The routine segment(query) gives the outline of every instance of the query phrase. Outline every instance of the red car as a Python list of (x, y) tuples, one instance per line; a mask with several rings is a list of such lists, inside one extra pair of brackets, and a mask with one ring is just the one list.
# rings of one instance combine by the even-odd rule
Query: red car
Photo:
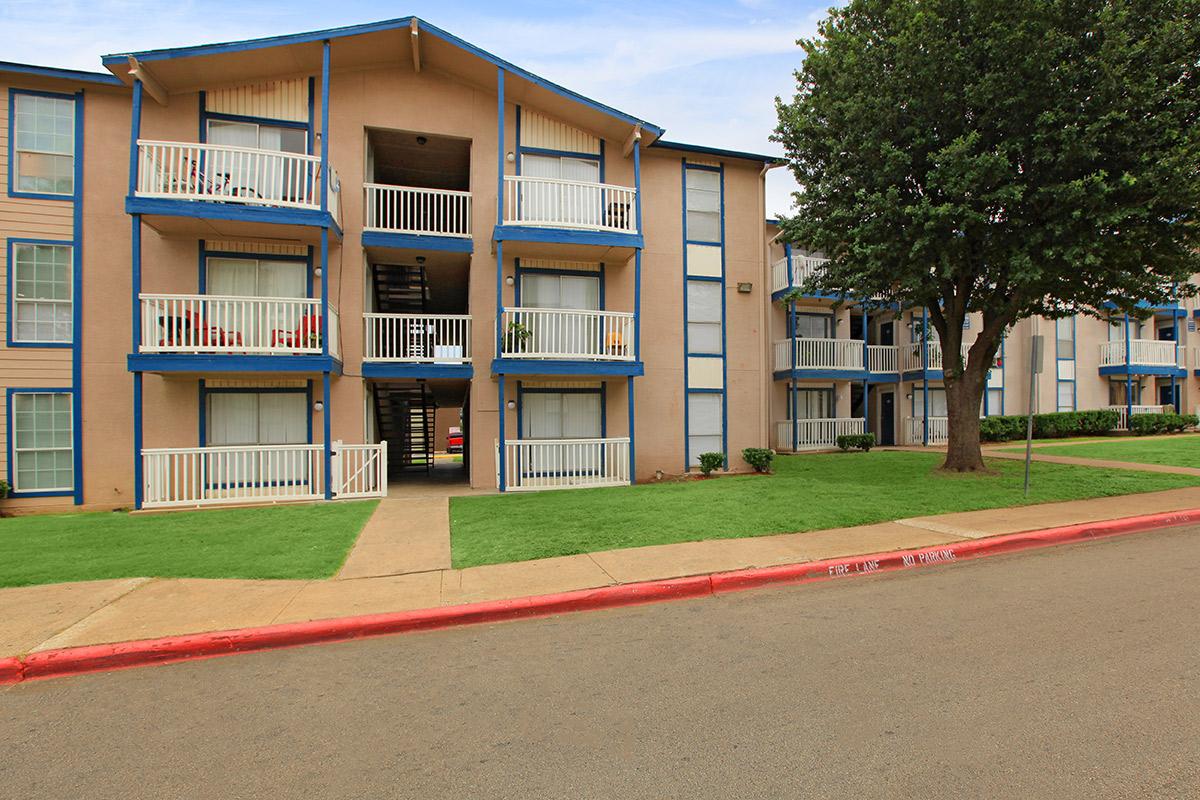
[(463, 453), (463, 435), (461, 427), (450, 427), (448, 430), (446, 445), (446, 453)]

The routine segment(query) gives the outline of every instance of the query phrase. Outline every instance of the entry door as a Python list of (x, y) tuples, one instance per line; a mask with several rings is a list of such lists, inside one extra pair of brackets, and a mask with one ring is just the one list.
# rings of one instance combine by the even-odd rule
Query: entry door
[(894, 345), (894, 321), (888, 321), (880, 325), (879, 336), (880, 339), (879, 344), (887, 346)]
[(893, 391), (880, 392), (880, 445), (895, 445), (895, 396)]
[[(307, 186), (295, 177), (295, 161), (288, 159), (253, 159), (234, 154), (223, 154), (218, 151), (209, 156), (210, 161), (206, 168), (206, 178), (211, 182), (223, 182), (225, 174), (229, 176), (228, 191), (223, 193), (274, 200), (295, 201), (300, 199), (299, 194), (307, 192)], [(307, 133), (304, 129), (222, 120), (208, 120), (207, 141), (213, 144), (299, 154), (307, 153)]]

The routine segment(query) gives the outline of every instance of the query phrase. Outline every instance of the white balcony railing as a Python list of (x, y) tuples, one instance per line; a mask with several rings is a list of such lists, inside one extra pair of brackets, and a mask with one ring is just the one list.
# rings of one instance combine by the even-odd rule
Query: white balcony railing
[[(320, 354), (322, 350), (320, 334), (322, 301), (318, 298), (267, 298), (215, 295), (141, 294), (141, 338), (139, 353), (285, 354)], [(336, 310), (330, 307), (330, 352), (339, 355), (338, 320)]]
[(455, 364), (467, 363), (471, 360), (470, 341), (471, 318), (467, 315), (426, 315), (365, 313), (364, 318), (364, 361)]
[(773, 263), (771, 273), (772, 283), (771, 292), (777, 292), (800, 286), (817, 272), (827, 263), (829, 259), (812, 256), (804, 256), (793, 254), (791, 258), (791, 270), (789, 274), (787, 257), (782, 258)]
[(632, 361), (634, 357), (634, 315), (630, 313), (586, 310), (522, 308), (506, 308), (501, 316), (502, 356), (515, 358), (620, 361)]
[(898, 373), (899, 348), (893, 345), (867, 345), (867, 369), (873, 373)]
[[(862, 371), (864, 367), (864, 346), (862, 340), (811, 338), (795, 338), (790, 341), (794, 350), (796, 370), (849, 370)], [(792, 354), (789, 352), (789, 339), (775, 342), (775, 370), (788, 370), (792, 368)]]
[(146, 449), (142, 450), (143, 470), (143, 507), (150, 508), (212, 505), (235, 503), (254, 503), (324, 499), (324, 447), (318, 444)]
[(1131, 409), (1133, 414), (1157, 414), (1170, 412), (1174, 412), (1174, 407), (1169, 405), (1139, 405), (1135, 404), (1131, 408), (1126, 405), (1109, 405), (1104, 408), (1118, 413), (1118, 422), (1116, 430), (1125, 431), (1129, 430), (1129, 412)]
[[(948, 418), (943, 416), (937, 417), (928, 417), (929, 429), (928, 445), (944, 445), (948, 440)], [(921, 417), (905, 418), (905, 431), (907, 435), (907, 444), (914, 445), (922, 445), (924, 441), (923, 433), (924, 421)]]
[[(631, 483), (629, 438), (606, 438), (602, 439), (513, 440), (504, 442), (506, 484), (505, 488), (510, 491), (542, 490), (627, 485)], [(499, 482), (499, 453), (497, 445), (497, 479)]]
[(838, 436), (861, 434), (865, 432), (865, 419), (861, 418), (840, 418), (806, 419), (776, 422), (776, 448), (783, 450), (822, 450), (836, 448)]
[[(143, 506), (147, 508), (194, 507), (211, 505), (265, 503), (324, 499), (325, 495), (324, 464), (324, 446), (320, 444), (296, 444), (292, 445), (257, 445), (146, 449), (142, 450), (143, 470)], [(338, 498), (383, 497), (387, 489), (387, 444), (351, 445), (335, 442), (332, 446), (331, 470), (333, 495)]]
[(366, 183), (365, 188), (365, 230), (410, 234), (470, 238), (472, 234), (471, 223), (471, 192), (396, 186)]
[[(138, 171), (135, 194), (139, 197), (246, 204), (317, 210), (321, 209), (321, 159), (317, 156), (238, 146), (138, 140)], [(331, 169), (329, 180), (329, 210), (337, 219), (339, 184)]]
[(504, 224), (542, 226), (636, 234), (636, 189), (617, 185), (525, 176), (505, 175), (504, 180)]
[(1142, 366), (1182, 366), (1182, 349), (1178, 354), (1175, 341), (1162, 340), (1132, 339), (1129, 343), (1129, 360), (1126, 359), (1126, 343), (1122, 340), (1104, 342), (1099, 345), (1100, 367), (1131, 365)]

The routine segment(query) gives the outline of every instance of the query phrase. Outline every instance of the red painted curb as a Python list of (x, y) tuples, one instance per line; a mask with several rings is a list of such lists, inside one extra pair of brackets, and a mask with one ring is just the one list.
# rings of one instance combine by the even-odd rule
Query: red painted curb
[(924, 548), (605, 587), (546, 595), (401, 612), (295, 623), (36, 652), (23, 658), (0, 658), (0, 685), (32, 680), (222, 656), (232, 654), (467, 625), (548, 616), (563, 613), (654, 603), (751, 589), (774, 584), (798, 584), (936, 565), (981, 557), (1199, 522), (1200, 509), (1162, 513), (964, 541)]

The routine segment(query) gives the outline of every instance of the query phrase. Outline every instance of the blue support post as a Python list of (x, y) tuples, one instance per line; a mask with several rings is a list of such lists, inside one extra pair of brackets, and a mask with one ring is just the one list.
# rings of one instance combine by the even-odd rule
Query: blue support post
[(330, 40), (323, 41), (322, 60), (321, 95), (321, 128), (322, 132), (320, 173), (321, 177), (320, 198), (322, 212), (328, 212), (329, 164), (329, 108), (330, 86)]
[(143, 429), (142, 418), (143, 396), (143, 373), (135, 372), (133, 376), (134, 381), (133, 392), (133, 432), (135, 461), (134, 466), (135, 496), (135, 509), (140, 510), (143, 506), (144, 477), (143, 470), (143, 464), (141, 452), (143, 448)]
[(129, 161), (128, 195), (133, 196), (136, 190), (138, 173), (138, 140), (140, 136), (140, 129), (143, 95), (143, 83), (135, 78), (133, 85), (132, 96), (131, 129)]
[[(865, 307), (863, 309), (863, 351), (864, 373), (869, 375), (869, 314)], [(869, 432), (870, 426), (869, 403), (869, 378), (864, 378), (863, 383), (863, 400), (864, 432)]]
[[(131, 283), (132, 287), (131, 306), (131, 353), (138, 353), (141, 337), (140, 293), (142, 280), (141, 269), (141, 215), (132, 215), (131, 220)], [(142, 456), (143, 442), (143, 374), (136, 371), (133, 376), (133, 437), (135, 493), (134, 504), (136, 509), (141, 509), (143, 505), (144, 480)], [(142, 81), (135, 79), (133, 86), (130, 139), (128, 190), (130, 196), (135, 194), (138, 175), (138, 142), (140, 131), (143, 95)]]
[[(635, 360), (640, 362), (641, 320), (640, 315), (641, 291), (642, 248), (635, 249), (634, 339)], [(640, 164), (640, 140), (635, 138), (633, 152), (635, 187), (635, 222), (638, 234), (642, 235), (642, 198)], [(630, 389), (632, 393), (632, 379)]]
[[(1172, 312), (1175, 366), (1179, 367), (1179, 347), (1180, 343), (1179, 316), (1173, 308)], [(1176, 414), (1181, 412), (1181, 404), (1176, 382), (1176, 376), (1172, 373), (1171, 380), (1171, 394), (1172, 402)]]
[(501, 493), (506, 492), (507, 488), (506, 473), (506, 446), (505, 433), (506, 423), (505, 378), (502, 374), (498, 379), (498, 400), (499, 404), (498, 411), (498, 439), (499, 443), (498, 452), (498, 488)]
[(789, 242), (784, 242), (784, 250), (786, 259), (787, 275), (787, 289), (790, 290), (795, 284), (795, 279), (791, 246)]
[(923, 446), (928, 446), (929, 440), (929, 409), (928, 364), (928, 309), (923, 307), (922, 316), (921, 344), (922, 358), (922, 376), (923, 386), (922, 390), (923, 404), (923, 423), (922, 442)]
[[(497, 68), (497, 85), (498, 103), (497, 107), (498, 129), (497, 191), (496, 224), (501, 225), (503, 221), (505, 158), (505, 126), (506, 122), (505, 95), (505, 69)], [(496, 311), (495, 334), (495, 358), (501, 358), (503, 353), (502, 345), (503, 337), (502, 325), (503, 317), (503, 266), (503, 243), (498, 240), (495, 244), (496, 252)], [(501, 379), (501, 432), (503, 429), (503, 379)], [(503, 438), (501, 438), (501, 463), (503, 463)], [(501, 474), (501, 486), (505, 479)]]
[(635, 401), (634, 380), (632, 376), (627, 378), (628, 396), (628, 433), (630, 442), (629, 447), (629, 472), (631, 485), (636, 483), (636, 461), (635, 438)]
[(792, 450), (794, 452), (798, 451), (798, 386), (796, 381), (792, 380), (789, 385), (792, 411), (791, 416), (791, 428)]
[(498, 163), (496, 224), (501, 225), (503, 221), (505, 158), (505, 125), (506, 121), (505, 96), (505, 71), (502, 67), (497, 69), (498, 119)]
[(331, 374), (326, 370), (322, 375), (323, 407), (322, 413), (324, 448), (324, 469), (326, 478), (325, 483), (325, 498), (329, 500), (333, 498), (332, 451), (331, 428)]
[(326, 356), (330, 355), (328, 330), (329, 316), (328, 290), (329, 284), (329, 228), (321, 228), (321, 237), (321, 305), (320, 328), (322, 354)]

